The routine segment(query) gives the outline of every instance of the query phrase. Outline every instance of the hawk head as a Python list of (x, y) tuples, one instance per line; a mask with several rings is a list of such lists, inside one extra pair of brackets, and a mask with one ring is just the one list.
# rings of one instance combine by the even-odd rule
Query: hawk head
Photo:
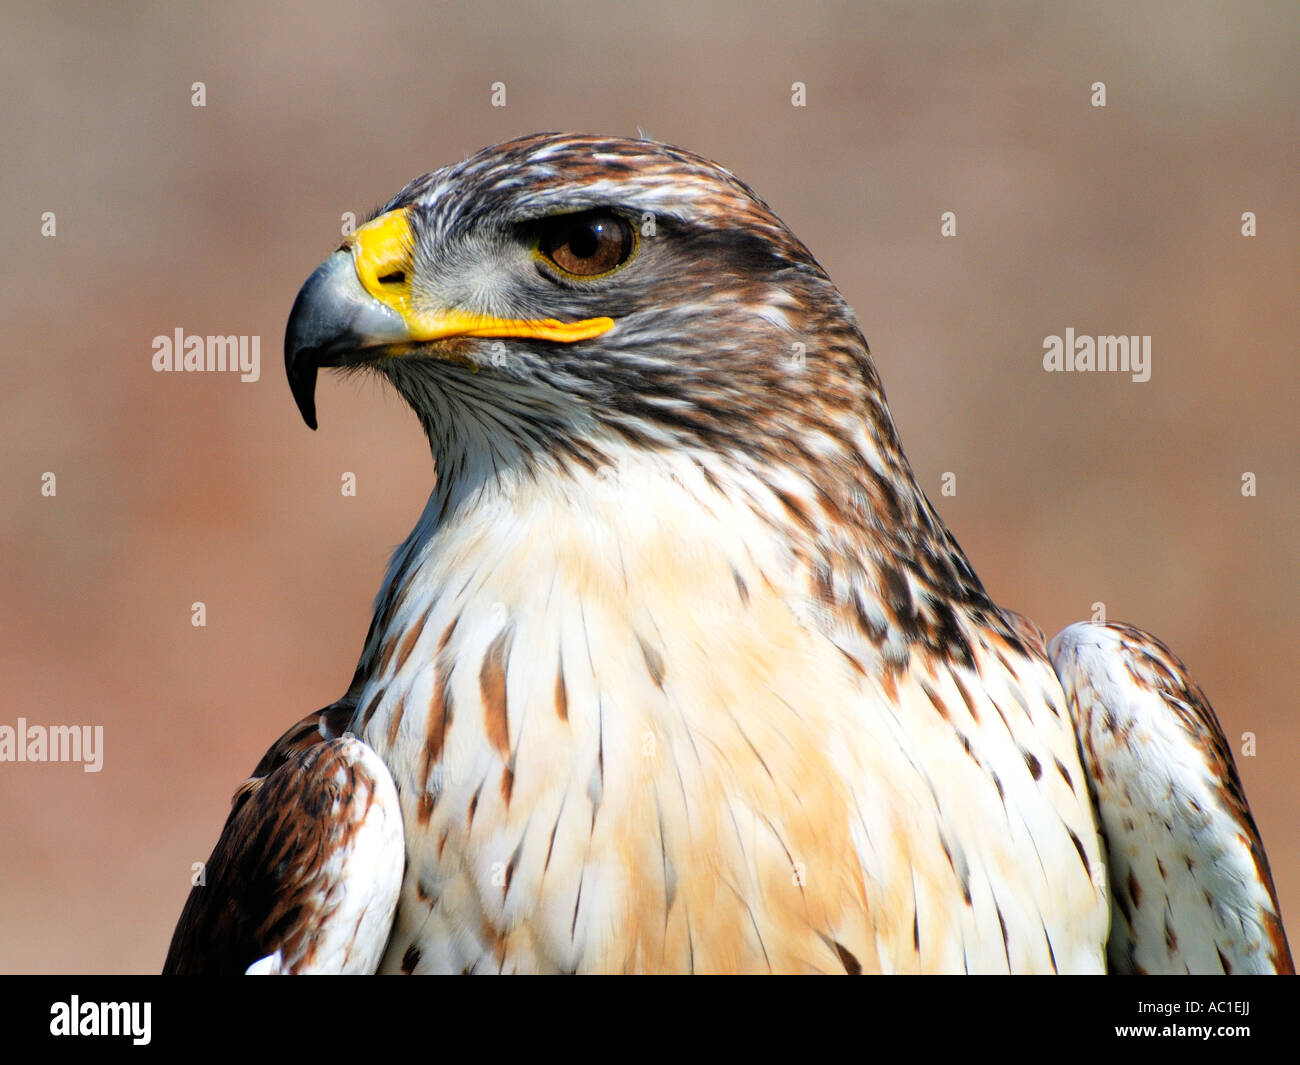
[(501, 145), (414, 180), (330, 256), (301, 289), (287, 327), (286, 363), (295, 398), (308, 424), (315, 428), (314, 385), (318, 366), (370, 367), (387, 377), (419, 415), (443, 470), (476, 444), (502, 465), (590, 461), (620, 442), (648, 448), (698, 448), (752, 457), (771, 450), (785, 461), (819, 463), (858, 450), (863, 417), (871, 417), (878, 443), (893, 451), (893, 433), (861, 332), (838, 292), (806, 248), (752, 191), (722, 167), (687, 152), (647, 141), (543, 133)]
[[(560, 475), (684, 455), (727, 491), (748, 496), (772, 525), (780, 525), (815, 574), (821, 600), (852, 615), (864, 580), (882, 590), (909, 641), (951, 626), (925, 603), (936, 597), (988, 604), (976, 578), (915, 482), (898, 441), (865, 340), (849, 307), (809, 251), (747, 186), (718, 164), (662, 143), (567, 134), (539, 134), (500, 145), (416, 179), (343, 243), (307, 281), (297, 297), (286, 332), (286, 367), (300, 411), (314, 429), (314, 386), (319, 366), (372, 369), (384, 375), (414, 408), (432, 444), (441, 492), (528, 477)], [(860, 572), (866, 559), (879, 560), (877, 573)]]

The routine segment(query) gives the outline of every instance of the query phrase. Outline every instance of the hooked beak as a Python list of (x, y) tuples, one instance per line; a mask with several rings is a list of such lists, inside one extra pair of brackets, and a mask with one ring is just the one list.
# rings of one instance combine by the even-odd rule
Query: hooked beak
[[(453, 337), (533, 338), (565, 344), (598, 336), (614, 326), (613, 319), (604, 317), (566, 323), (553, 319), (506, 319), (448, 308), (430, 311), (412, 306), (411, 281), (414, 265), (414, 240), (407, 208), (387, 212), (360, 228), (316, 269), (300, 289), (290, 314), (285, 333), (285, 366), (292, 393), (307, 426), (317, 428), (314, 393), (318, 369), (403, 355), (422, 345)], [(437, 346), (419, 349), (438, 357)]]

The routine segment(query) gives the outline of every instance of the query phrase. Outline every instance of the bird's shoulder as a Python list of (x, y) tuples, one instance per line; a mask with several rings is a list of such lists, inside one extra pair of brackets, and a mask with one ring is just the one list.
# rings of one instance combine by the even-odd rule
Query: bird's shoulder
[(1111, 969), (1126, 972), (1291, 972), (1293, 968), (1267, 858), (1227, 739), (1209, 701), (1180, 659), (1155, 637), (1129, 624), (1079, 622), (1053, 638), (1048, 651), (1066, 694), (1107, 851), (1112, 901), (1112, 929), (1108, 950)]
[(378, 754), (346, 730), (354, 707), (342, 701), (297, 722), (272, 745), (248, 779), (236, 790), (224, 829), (189, 898), (175, 932), (164, 967), (166, 973), (224, 973), (373, 972), (389, 935), (404, 867), (404, 842), (400, 806), (393, 780)]

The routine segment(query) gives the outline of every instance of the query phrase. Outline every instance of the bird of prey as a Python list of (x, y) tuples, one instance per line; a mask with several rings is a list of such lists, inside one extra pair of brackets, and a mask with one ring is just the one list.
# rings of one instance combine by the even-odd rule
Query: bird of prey
[(330, 255), (301, 288), (286, 328), (286, 367), (297, 405), (313, 429), (318, 367), (377, 371), (415, 410), (432, 448), (437, 477), (425, 510), (391, 562), (351, 686), (339, 701), (293, 726), (240, 789), (201, 886), (192, 890), (166, 960), (166, 972), (1256, 972), (1292, 970), (1267, 861), (1228, 746), (1205, 697), (1159, 641), (1127, 625), (1074, 624), (1047, 645), (1033, 624), (994, 603), (911, 473), (856, 317), (808, 250), (747, 186), (715, 163), (657, 142), (543, 133), (500, 145), (414, 180)]

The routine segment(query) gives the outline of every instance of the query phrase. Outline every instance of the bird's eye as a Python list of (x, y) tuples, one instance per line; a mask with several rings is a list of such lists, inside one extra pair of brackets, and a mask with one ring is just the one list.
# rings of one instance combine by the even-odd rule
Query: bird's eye
[(565, 273), (580, 277), (592, 277), (610, 272), (628, 260), (634, 251), (635, 239), (631, 228), (625, 220), (607, 211), (590, 211), (548, 219), (542, 226), (538, 250), (549, 262)]

